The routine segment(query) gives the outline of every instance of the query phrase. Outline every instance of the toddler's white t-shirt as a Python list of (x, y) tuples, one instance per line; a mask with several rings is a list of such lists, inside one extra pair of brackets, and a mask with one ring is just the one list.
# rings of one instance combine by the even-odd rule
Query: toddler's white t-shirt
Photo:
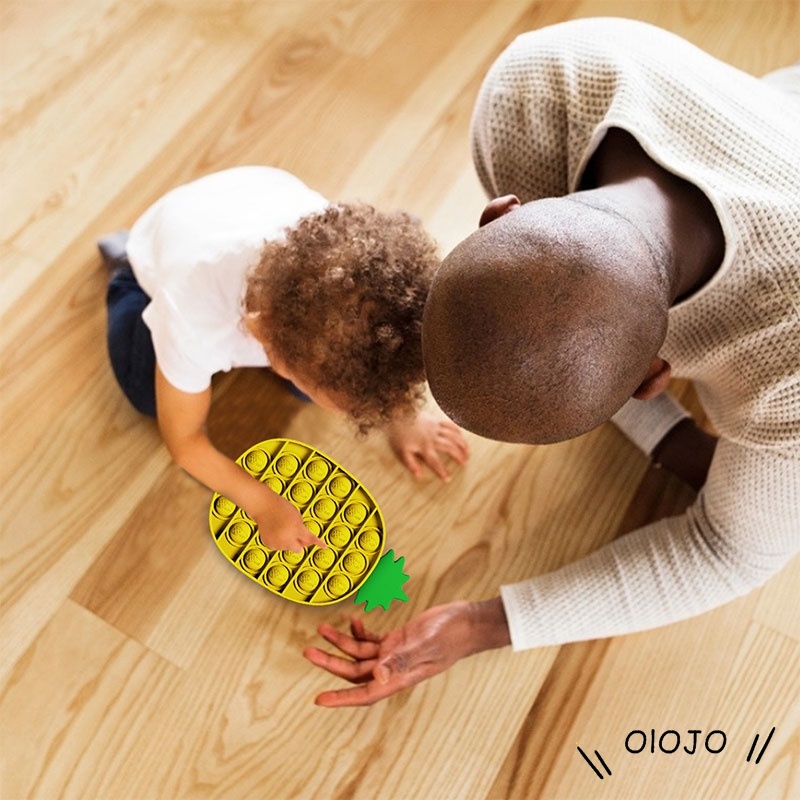
[(151, 332), (158, 365), (168, 382), (181, 391), (195, 394), (208, 388), (212, 375), (236, 367), (258, 367), (269, 366), (264, 349), (242, 324), (242, 302), (247, 272), (258, 261), (265, 241), (282, 240), (286, 228), (294, 226), (302, 217), (323, 210), (329, 202), (290, 173), (272, 167), (244, 166), (213, 173), (171, 190), (151, 206), (133, 225), (127, 245), (128, 257), (137, 280), (151, 299), (142, 316)]

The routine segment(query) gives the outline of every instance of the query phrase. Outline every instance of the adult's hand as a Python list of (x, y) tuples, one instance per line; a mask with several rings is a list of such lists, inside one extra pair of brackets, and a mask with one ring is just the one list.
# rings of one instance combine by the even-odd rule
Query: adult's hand
[(510, 644), (510, 637), (500, 597), (479, 603), (460, 601), (434, 607), (420, 614), (401, 627), (381, 636), (367, 630), (359, 618), (351, 618), (350, 636), (325, 623), (319, 627), (319, 634), (347, 657), (332, 654), (315, 647), (307, 648), (304, 654), (308, 660), (332, 674), (354, 683), (355, 687), (324, 692), (315, 699), (317, 705), (331, 707), (369, 705), (444, 671), (463, 657), (485, 650)]

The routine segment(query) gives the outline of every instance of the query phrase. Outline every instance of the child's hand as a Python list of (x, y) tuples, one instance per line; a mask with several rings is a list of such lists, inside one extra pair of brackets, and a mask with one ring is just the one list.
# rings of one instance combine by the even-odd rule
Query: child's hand
[(299, 511), (288, 501), (278, 495), (274, 495), (265, 509), (252, 509), (250, 512), (258, 526), (259, 536), (265, 546), (274, 550), (289, 550), (300, 552), (305, 546), (314, 545), (322, 547), (327, 547), (325, 542), (312, 534), (304, 525)]
[(423, 473), (421, 464), (425, 464), (444, 481), (449, 481), (450, 476), (440, 457), (441, 452), (450, 456), (462, 466), (469, 456), (469, 449), (461, 431), (456, 424), (449, 420), (437, 418), (423, 411), (416, 418), (398, 420), (390, 424), (387, 429), (387, 437), (392, 448), (399, 459), (410, 471), (416, 479)]

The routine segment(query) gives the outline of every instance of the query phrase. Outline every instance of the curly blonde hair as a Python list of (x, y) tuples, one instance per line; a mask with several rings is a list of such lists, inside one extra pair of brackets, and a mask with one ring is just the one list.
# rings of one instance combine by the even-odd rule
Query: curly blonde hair
[(291, 370), (313, 384), (347, 399), (347, 410), (362, 432), (417, 407), (423, 394), (424, 374), (421, 341), (422, 315), (433, 275), (439, 263), (436, 245), (417, 219), (403, 212), (382, 213), (366, 203), (332, 205), (306, 217), (285, 231), (285, 240), (266, 242), (260, 260), (248, 275), (244, 304), (245, 313), (251, 315), (254, 335), (274, 350)]

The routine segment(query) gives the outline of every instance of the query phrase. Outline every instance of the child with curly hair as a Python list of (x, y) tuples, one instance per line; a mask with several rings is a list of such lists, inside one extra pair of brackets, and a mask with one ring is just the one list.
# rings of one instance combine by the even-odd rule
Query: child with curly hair
[(455, 424), (418, 411), (424, 387), (421, 335), (422, 314), (432, 276), (438, 264), (435, 244), (417, 220), (402, 212), (382, 213), (365, 204), (332, 204), (284, 170), (250, 165), (211, 174), (170, 191), (147, 210), (130, 229), (101, 239), (97, 245), (111, 273), (107, 297), (109, 355), (115, 375), (126, 396), (141, 413), (156, 417), (164, 441), (175, 461), (195, 478), (238, 503), (258, 524), (263, 542), (273, 549), (297, 549), (322, 542), (306, 529), (295, 507), (245, 472), (213, 446), (204, 429), (211, 401), (211, 375), (237, 367), (269, 367), (322, 407), (347, 414), (363, 433), (374, 425), (384, 428), (397, 455), (416, 477), (423, 462), (445, 481), (449, 477), (439, 454), (447, 454), (463, 465), (468, 455), (467, 444)]

